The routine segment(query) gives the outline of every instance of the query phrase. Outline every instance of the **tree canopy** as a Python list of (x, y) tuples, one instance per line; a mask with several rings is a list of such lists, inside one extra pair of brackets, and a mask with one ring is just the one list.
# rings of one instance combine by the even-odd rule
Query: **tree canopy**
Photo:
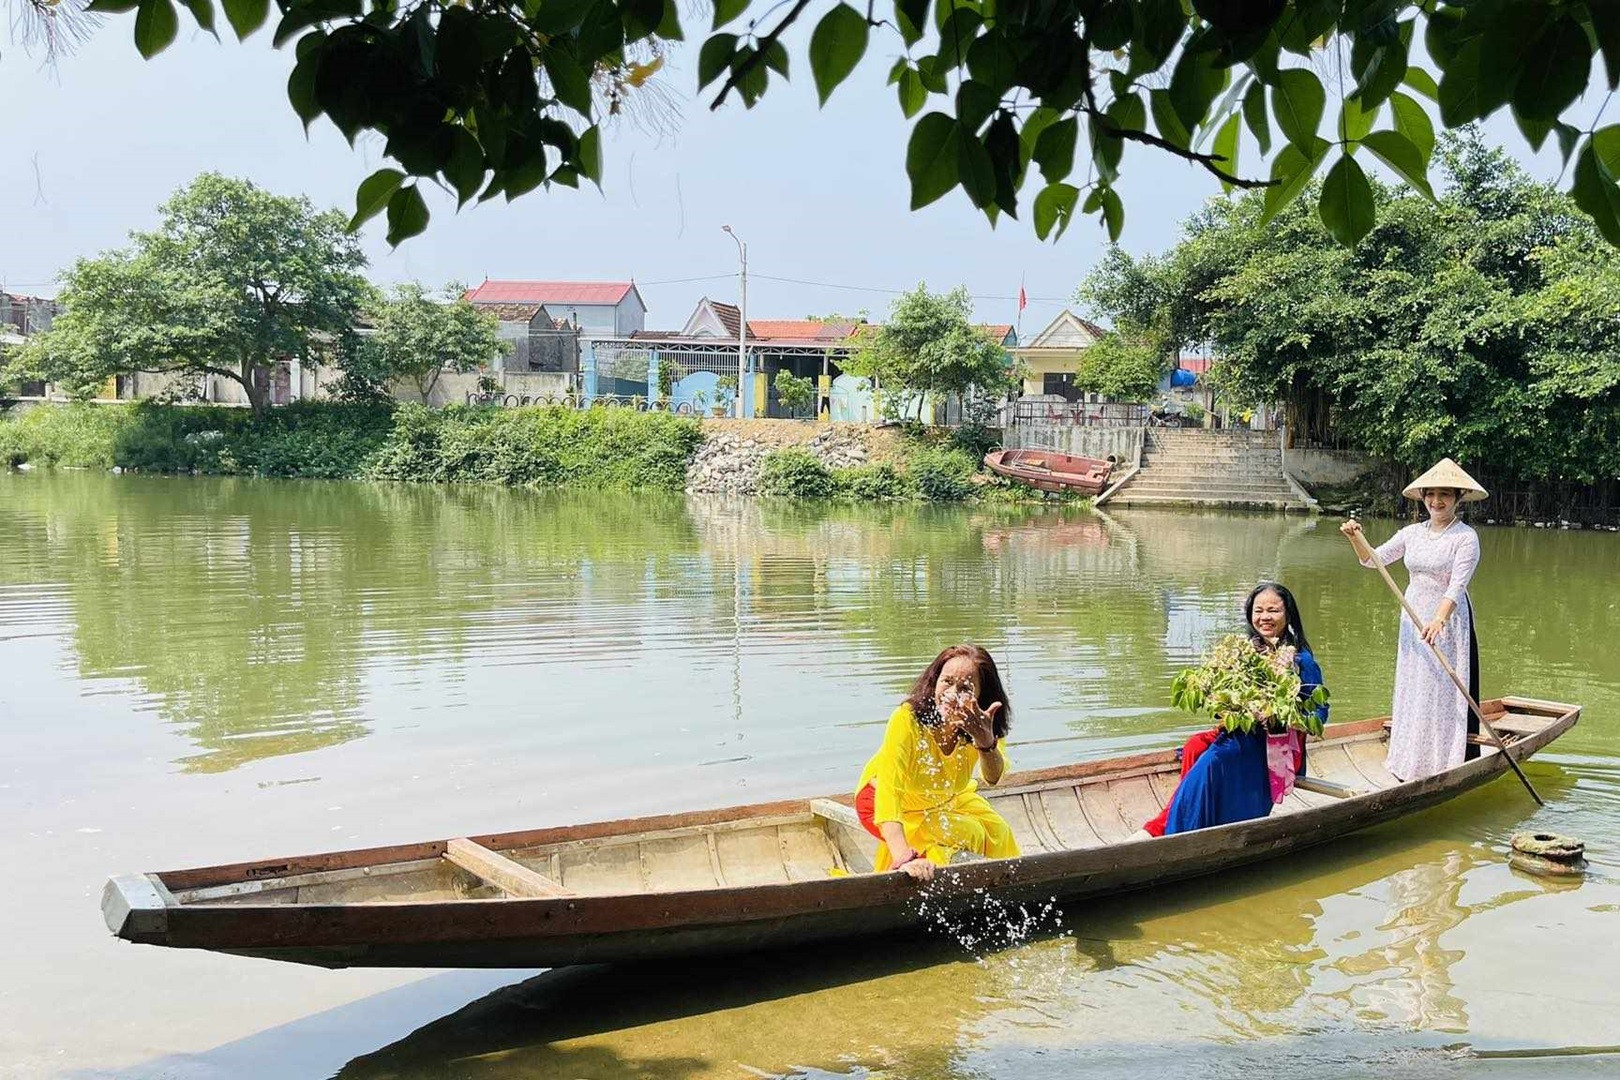
[(1175, 346), (1209, 344), (1219, 357), (1213, 372), (1224, 393), (1240, 400), (1287, 403), (1293, 429), (1312, 437), (1344, 440), (1405, 466), (1424, 467), (1442, 454), (1488, 466), (1497, 477), (1586, 483), (1620, 474), (1620, 257), (1566, 195), (1528, 178), (1502, 151), (1488, 148), (1475, 136), (1445, 136), (1438, 151), (1443, 182), (1436, 204), (1409, 190), (1374, 185), (1378, 225), (1353, 248), (1331, 244), (1318, 218), (1300, 205), (1283, 212), (1268, 228), (1263, 194), (1210, 204), (1186, 224), (1182, 240), (1165, 255), (1136, 259), (1117, 251), (1086, 282), (1081, 294), (1119, 325), (1158, 327)]
[(451, 284), (436, 298), (416, 282), (396, 284), (388, 297), (369, 305), (370, 333), (362, 336), (344, 367), (342, 392), (349, 397), (388, 397), (389, 384), (400, 379), (408, 381), (426, 403), (444, 371), (466, 373), (485, 367), (508, 351), (511, 344), (500, 337), (498, 319), (467, 302), (462, 286)]
[(973, 392), (990, 401), (999, 400), (1013, 385), (1011, 360), (1000, 344), (971, 320), (973, 302), (964, 286), (943, 294), (931, 294), (923, 283), (894, 302), (889, 320), (879, 327), (861, 332), (859, 351), (841, 366), (851, 374), (876, 380), (885, 412), (895, 418), (915, 407), (919, 420), (928, 394), (968, 398)]
[[(1118, 239), (1126, 211), (1118, 187), (1127, 144), (1196, 163), (1229, 185), (1266, 190), (1262, 214), (1270, 221), (1326, 170), (1314, 194), (1325, 228), (1340, 243), (1352, 243), (1371, 230), (1378, 204), (1362, 163), (1371, 156), (1426, 195), (1436, 119), (1450, 130), (1508, 108), (1532, 147), (1554, 139), (1572, 171), (1572, 193), (1611, 243), (1620, 242), (1620, 124), (1585, 131), (1564, 119), (1593, 80), (1620, 87), (1620, 6), (1609, 0), (1099, 0), (893, 0), (892, 8), (825, 0), (714, 0), (708, 36), (697, 53), (697, 88), (713, 88), (712, 108), (736, 96), (750, 109), (793, 68), (783, 32), (814, 17), (806, 59), (821, 102), (860, 65), (899, 53), (888, 72), (899, 108), (913, 124), (905, 156), (914, 209), (959, 188), (990, 220), (1027, 213), (1039, 237), (1060, 236), (1077, 215), (1094, 215)], [(603, 181), (601, 121), (656, 90), (668, 50), (691, 29), (677, 0), (276, 0), (273, 44), (296, 46), (288, 100), (307, 125), (323, 115), (351, 140), (374, 130), (392, 162), (359, 185), (355, 224), (386, 211), (391, 244), (421, 232), (430, 219), (420, 182), (442, 182), (460, 201), (520, 196), (544, 185)], [(148, 58), (172, 44), (180, 27), (174, 0), (93, 0), (92, 11), (134, 13), (134, 44)], [(213, 33), (219, 10), (240, 39), (259, 31), (273, 11), (268, 0), (183, 0), (198, 26)]]
[(66, 275), (58, 299), (63, 309), (49, 330), (32, 338), (12, 363), (11, 376), (53, 381), (74, 393), (87, 394), (114, 375), (135, 372), (221, 377), (240, 384), (256, 412), (268, 402), (270, 364), (282, 359), (340, 355), (352, 338), (357, 313), (371, 289), (360, 273), (366, 262), (341, 213), (316, 211), (308, 199), (276, 196), (244, 181), (206, 173), (175, 194), (161, 209), (162, 221), (156, 232), (133, 234), (131, 247), (78, 261)]

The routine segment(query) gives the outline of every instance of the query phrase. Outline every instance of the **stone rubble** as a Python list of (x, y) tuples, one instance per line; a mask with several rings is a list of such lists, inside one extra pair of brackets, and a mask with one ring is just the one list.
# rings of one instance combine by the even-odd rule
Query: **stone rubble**
[[(696, 495), (751, 495), (757, 493), (760, 472), (766, 455), (780, 447), (756, 439), (722, 431), (710, 433), (688, 466), (685, 492)], [(868, 464), (869, 453), (860, 436), (852, 432), (826, 428), (802, 445), (830, 468), (845, 468)]]

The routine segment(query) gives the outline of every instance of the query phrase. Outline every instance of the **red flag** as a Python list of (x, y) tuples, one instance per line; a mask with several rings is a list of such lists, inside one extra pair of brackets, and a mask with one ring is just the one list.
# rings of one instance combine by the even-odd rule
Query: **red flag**
[(1027, 298), (1024, 287), (1021, 284), (1018, 299), (1018, 309), (1020, 313), (1027, 305)]

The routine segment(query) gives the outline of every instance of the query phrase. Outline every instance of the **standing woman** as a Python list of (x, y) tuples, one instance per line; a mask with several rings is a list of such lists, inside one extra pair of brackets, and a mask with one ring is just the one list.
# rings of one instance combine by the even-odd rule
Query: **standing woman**
[(1478, 652), (1468, 587), (1480, 558), (1478, 534), (1456, 516), (1460, 503), (1485, 500), (1488, 492), (1452, 460), (1446, 457), (1402, 491), (1405, 497), (1424, 503), (1429, 520), (1407, 526), (1370, 553), (1358, 522), (1351, 520), (1341, 527), (1367, 568), (1404, 559), (1410, 577), (1405, 599), (1426, 622), (1419, 628), (1404, 613), (1401, 619), (1387, 769), (1401, 781), (1416, 781), (1459, 765), (1479, 753), (1467, 737), (1478, 732), (1470, 708), (1431, 651), (1432, 644), (1468, 684), (1472, 698), (1479, 700)]

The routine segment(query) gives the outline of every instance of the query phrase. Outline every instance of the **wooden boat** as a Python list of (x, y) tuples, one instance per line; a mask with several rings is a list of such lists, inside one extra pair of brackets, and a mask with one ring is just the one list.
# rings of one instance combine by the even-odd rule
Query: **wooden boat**
[(1110, 461), (1032, 449), (999, 449), (988, 453), (983, 460), (986, 467), (996, 474), (1027, 483), (1039, 489), (1053, 492), (1074, 491), (1095, 495), (1104, 491), (1113, 466)]
[[(869, 874), (877, 842), (860, 827), (847, 798), (786, 801), (692, 813), (115, 877), (104, 890), (103, 911), (111, 931), (131, 942), (216, 951), (332, 967), (538, 967), (735, 952), (902, 931), (919, 925), (918, 884), (903, 873)], [(1166, 803), (1178, 781), (1179, 767), (1172, 749), (1012, 775), (984, 793), (1012, 825), (1025, 855), (1016, 859), (971, 861), (943, 868), (928, 888), (931, 907), (981, 904), (984, 891), (1008, 903), (1074, 899), (1171, 882), (1281, 855), (1433, 806), (1510, 771), (1498, 748), (1483, 745), (1481, 757), (1432, 778), (1401, 784), (1384, 769), (1385, 719), (1331, 726), (1309, 751), (1310, 776), (1267, 818), (1159, 838), (1132, 835)], [(1483, 704), (1516, 760), (1538, 751), (1577, 723), (1580, 707), (1511, 696)]]

